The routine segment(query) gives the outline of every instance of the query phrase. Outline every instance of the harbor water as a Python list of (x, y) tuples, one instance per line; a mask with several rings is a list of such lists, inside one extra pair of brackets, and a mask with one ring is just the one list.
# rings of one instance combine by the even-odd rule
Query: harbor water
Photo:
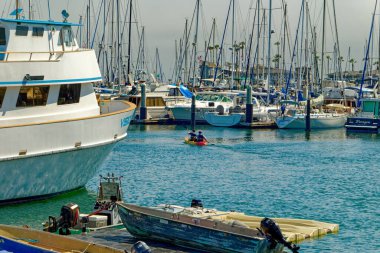
[[(109, 172), (122, 177), (124, 201), (146, 206), (166, 203), (189, 206), (192, 198), (201, 198), (206, 207), (222, 210), (237, 210), (251, 215), (275, 217), (311, 219), (340, 224), (340, 232), (315, 240), (306, 241), (300, 244), (302, 252), (380, 252), (380, 136), (364, 134), (347, 134), (344, 129), (313, 131), (308, 135), (303, 131), (275, 130), (259, 130), (224, 128), (201, 126), (211, 145), (204, 147), (193, 146), (184, 144), (183, 140), (187, 133), (186, 126), (141, 126), (131, 125), (128, 131), (128, 137), (117, 145), (101, 168), (99, 174), (105, 175)], [(89, 212), (95, 199), (98, 183), (98, 176), (94, 176), (84, 189), (76, 191), (50, 199), (23, 204), (0, 207), (0, 224), (27, 225), (36, 228), (41, 228), (41, 224), (50, 215), (58, 216), (61, 206), (69, 202), (79, 203), (82, 212)], [(60, 180), (58, 177), (49, 180)]]

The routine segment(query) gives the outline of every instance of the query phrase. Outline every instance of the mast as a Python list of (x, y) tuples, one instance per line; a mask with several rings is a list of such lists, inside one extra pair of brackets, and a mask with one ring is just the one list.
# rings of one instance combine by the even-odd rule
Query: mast
[(29, 6), (28, 11), (29, 9), (28, 13), (29, 11), (29, 20), (33, 19), (31, 17), (31, 0), (28, 1), (28, 8)]
[(116, 9), (117, 15), (117, 55), (118, 63), (117, 61), (118, 71), (118, 79), (119, 89), (120, 91), (122, 80), (122, 73), (121, 69), (122, 61), (121, 51), (120, 32), (120, 4), (119, 0), (116, 1), (117, 7), (116, 5), (117, 11)]
[(272, 0), (269, 0), (269, 11), (268, 30), (268, 53), (267, 72), (267, 83), (268, 87), (267, 92), (267, 104), (269, 104), (270, 90), (271, 71), (271, 37), (272, 31), (271, 27), (272, 15)]
[(200, 0), (197, 0), (197, 6), (196, 27), (194, 41), (194, 51), (193, 74), (193, 91), (195, 90), (195, 86), (196, 70), (197, 52), (197, 48), (198, 32), (199, 20), (199, 16)]
[[(127, 75), (131, 74), (130, 73), (131, 57), (131, 33), (132, 15), (132, 0), (130, 0), (130, 4), (129, 9), (130, 13), (129, 14), (129, 27), (128, 44), (128, 56), (127, 71)], [(127, 84), (130, 84), (129, 79), (128, 77), (127, 80)]]
[(324, 0), (323, 3), (323, 18), (322, 23), (323, 21), (322, 36), (322, 45), (321, 62), (321, 70), (320, 83), (320, 87), (322, 91), (323, 86), (324, 68), (324, 60), (325, 42), (325, 26), (326, 8), (326, 0)]
[(256, 83), (258, 83), (259, 72), (259, 68), (260, 50), (259, 51), (260, 47), (260, 0), (257, 0), (257, 58), (256, 69), (257, 67), (256, 80), (257, 80)]
[(231, 84), (229, 88), (231, 90), (234, 85), (234, 69), (235, 65), (234, 56), (235, 47), (234, 38), (234, 33), (235, 33), (234, 29), (235, 23), (234, 25), (235, 19), (235, 0), (232, 0), (232, 56), (231, 54), (232, 59), (231, 76)]
[(188, 71), (188, 19), (186, 19), (185, 22), (185, 36), (184, 49), (183, 47), (184, 53), (184, 62), (185, 60), (184, 67), (184, 71), (183, 76), (184, 74), (184, 78), (183, 82), (185, 83), (188, 83), (188, 79), (189, 79), (187, 71)]
[(19, 19), (19, 0), (16, 0), (16, 19)]

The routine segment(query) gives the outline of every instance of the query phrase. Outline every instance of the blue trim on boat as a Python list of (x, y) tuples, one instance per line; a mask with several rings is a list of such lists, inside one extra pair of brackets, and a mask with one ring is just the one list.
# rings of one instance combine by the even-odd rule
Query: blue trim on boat
[(33, 85), (40, 84), (55, 84), (74, 83), (81, 82), (98, 81), (102, 81), (102, 77), (92, 77), (94, 78), (89, 78), (73, 79), (53, 80), (28, 80), (16, 81), (0, 82), (0, 86), (11, 85), (18, 85), (35, 84)]
[(18, 19), (14, 19), (0, 18), (0, 22), (19, 23), (29, 24), (44, 25), (64, 26), (82, 26), (81, 24), (64, 22), (47, 21), (37, 20), (32, 20)]

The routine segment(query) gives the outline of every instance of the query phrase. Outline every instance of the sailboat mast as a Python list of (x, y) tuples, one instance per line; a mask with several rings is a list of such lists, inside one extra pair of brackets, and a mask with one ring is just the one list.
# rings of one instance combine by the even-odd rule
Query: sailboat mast
[(271, 26), (272, 20), (272, 0), (269, 0), (269, 11), (268, 30), (268, 53), (267, 72), (267, 83), (268, 87), (267, 92), (267, 104), (269, 104), (270, 90), (271, 71), (271, 38), (272, 30)]
[(325, 43), (325, 26), (326, 8), (326, 0), (324, 0), (323, 5), (323, 17), (322, 24), (323, 22), (322, 35), (322, 45), (321, 62), (321, 70), (320, 83), (320, 87), (322, 91), (323, 85), (324, 67), (324, 61)]
[(232, 56), (231, 54), (232, 59), (231, 76), (231, 84), (229, 88), (230, 88), (230, 91), (234, 85), (234, 71), (235, 63), (234, 54), (235, 48), (234, 37), (234, 33), (235, 33), (234, 29), (235, 23), (234, 25), (235, 19), (235, 0), (232, 0), (232, 37)]
[(117, 8), (117, 45), (117, 55), (118, 63), (117, 61), (118, 71), (118, 80), (119, 88), (121, 88), (122, 80), (122, 76), (121, 65), (122, 61), (121, 50), (120, 33), (120, 4), (119, 0), (117, 0), (116, 4), (117, 4), (116, 8)]
[[(132, 15), (132, 0), (130, 0), (129, 13), (130, 11), (129, 20), (129, 28), (128, 45), (128, 56), (127, 71), (127, 75), (131, 74), (130, 73), (131, 57), (131, 33)], [(127, 80), (127, 84), (130, 84), (129, 79), (128, 77)]]
[(16, 19), (19, 19), (19, 0), (16, 0)]
[[(260, 47), (260, 0), (257, 0), (257, 61), (256, 65), (257, 71), (256, 76), (256, 80), (258, 80), (259, 74), (261, 73), (259, 73), (260, 49), (259, 51)], [(258, 81), (255, 82), (258, 83)]]
[(197, 0), (197, 8), (196, 25), (194, 41), (194, 53), (193, 70), (193, 92), (195, 88), (196, 71), (197, 53), (197, 48), (198, 32), (199, 20), (199, 16), (200, 0)]
[(188, 35), (188, 19), (186, 19), (185, 22), (185, 37), (184, 48), (181, 50), (184, 50), (184, 71), (183, 76), (184, 74), (184, 78), (183, 82), (185, 83), (188, 83), (189, 79), (188, 74), (188, 40), (189, 40)]

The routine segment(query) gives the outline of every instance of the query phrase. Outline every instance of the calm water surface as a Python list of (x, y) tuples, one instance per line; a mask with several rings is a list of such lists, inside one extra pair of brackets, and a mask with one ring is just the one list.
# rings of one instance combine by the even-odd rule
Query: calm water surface
[[(184, 126), (130, 126), (128, 138), (118, 144), (103, 165), (99, 173), (104, 175), (108, 172), (123, 176), (124, 200), (146, 206), (168, 203), (188, 206), (193, 198), (201, 198), (205, 206), (222, 210), (238, 210), (249, 214), (261, 216), (313, 219), (340, 224), (340, 232), (335, 235), (328, 235), (319, 240), (306, 241), (300, 245), (303, 252), (380, 252), (380, 135), (347, 135), (344, 129), (321, 131), (314, 131), (307, 137), (303, 131), (271, 130), (249, 130), (206, 127), (202, 126), (208, 139), (212, 144), (205, 147), (198, 147), (184, 144), (183, 139), (187, 132)], [(48, 200), (0, 208), (0, 223), (21, 225), (26, 224), (39, 228), (41, 223), (50, 215), (58, 215), (61, 206), (69, 202), (74, 202), (80, 204), (82, 212), (89, 212), (95, 199), (98, 182), (98, 175), (87, 184), (86, 189), (71, 193)]]

